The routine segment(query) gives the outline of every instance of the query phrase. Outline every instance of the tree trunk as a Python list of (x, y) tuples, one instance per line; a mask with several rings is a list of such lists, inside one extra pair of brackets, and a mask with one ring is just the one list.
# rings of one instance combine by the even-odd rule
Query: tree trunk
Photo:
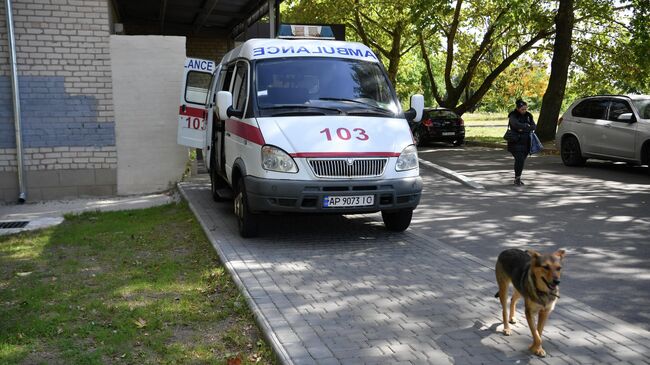
[(572, 54), (572, 32), (574, 25), (574, 0), (560, 0), (558, 12), (555, 18), (556, 26), (556, 34), (554, 44), (554, 49), (551, 67), (551, 73), (546, 91), (543, 98), (536, 134), (543, 141), (553, 140), (555, 137), (557, 122), (562, 105), (565, 92), (569, 66), (571, 62)]

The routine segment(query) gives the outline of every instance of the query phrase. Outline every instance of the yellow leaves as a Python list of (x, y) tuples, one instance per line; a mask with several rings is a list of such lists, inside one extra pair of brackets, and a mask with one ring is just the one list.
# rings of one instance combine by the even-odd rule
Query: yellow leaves
[(138, 319), (133, 321), (133, 322), (137, 327), (139, 329), (145, 328), (147, 324), (146, 320), (142, 319), (143, 318), (138, 318)]

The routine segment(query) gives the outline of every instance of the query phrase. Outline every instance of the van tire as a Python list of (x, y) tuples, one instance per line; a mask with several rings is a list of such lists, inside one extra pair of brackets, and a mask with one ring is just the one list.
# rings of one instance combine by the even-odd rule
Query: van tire
[(212, 197), (215, 202), (222, 202), (228, 199), (222, 197), (218, 194), (218, 190), (225, 188), (228, 186), (226, 182), (217, 172), (215, 159), (213, 154), (211, 154), (210, 167), (210, 173), (211, 191)]
[(413, 209), (403, 209), (405, 210), (393, 211), (382, 211), (381, 213), (383, 221), (385, 226), (387, 230), (398, 232), (402, 232), (406, 230), (409, 226), (412, 218)]
[(241, 238), (249, 238), (257, 236), (258, 232), (259, 216), (251, 213), (249, 209), (247, 195), (243, 176), (238, 180), (234, 203), (234, 209), (238, 222), (238, 227)]
[(586, 159), (582, 155), (580, 145), (578, 140), (573, 136), (568, 136), (563, 138), (561, 143), (560, 154), (564, 165), (569, 166), (582, 166), (586, 163)]

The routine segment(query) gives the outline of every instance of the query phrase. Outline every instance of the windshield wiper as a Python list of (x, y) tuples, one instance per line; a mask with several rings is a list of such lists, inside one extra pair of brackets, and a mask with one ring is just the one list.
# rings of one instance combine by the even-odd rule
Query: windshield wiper
[[(358, 100), (352, 99), (342, 98), (326, 97), (322, 97), (318, 99), (320, 100), (331, 101), (335, 101), (350, 102), (362, 105), (373, 109), (374, 110), (379, 111), (384, 114), (394, 115), (395, 113), (387, 109)], [(355, 111), (348, 111), (348, 114), (362, 114), (364, 111), (353, 110)]]
[(375, 107), (371, 109), (360, 109), (348, 110), (347, 113), (349, 115), (360, 115), (389, 116), (393, 116), (394, 118), (395, 114), (394, 113), (386, 109)]
[(263, 110), (288, 109), (313, 109), (320, 110), (320, 112), (314, 111), (315, 110), (309, 111), (304, 110), (284, 111), (271, 114), (274, 116), (289, 115), (304, 115), (307, 113), (313, 115), (315, 114), (328, 115), (322, 111), (326, 111), (335, 112), (339, 114), (345, 114), (345, 112), (341, 110), (336, 108), (317, 106), (312, 105), (296, 104), (286, 104), (282, 105), (276, 105), (259, 109)]

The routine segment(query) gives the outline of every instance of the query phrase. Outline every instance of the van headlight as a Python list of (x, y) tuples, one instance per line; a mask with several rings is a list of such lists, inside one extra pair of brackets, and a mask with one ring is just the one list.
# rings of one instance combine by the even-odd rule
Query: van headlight
[(417, 150), (414, 145), (410, 145), (404, 149), (399, 156), (396, 163), (396, 171), (403, 171), (418, 168), (418, 159)]
[(278, 148), (273, 146), (266, 145), (261, 148), (261, 157), (262, 165), (263, 169), (271, 171), (291, 173), (297, 173), (298, 171), (297, 165), (293, 159), (284, 151)]

